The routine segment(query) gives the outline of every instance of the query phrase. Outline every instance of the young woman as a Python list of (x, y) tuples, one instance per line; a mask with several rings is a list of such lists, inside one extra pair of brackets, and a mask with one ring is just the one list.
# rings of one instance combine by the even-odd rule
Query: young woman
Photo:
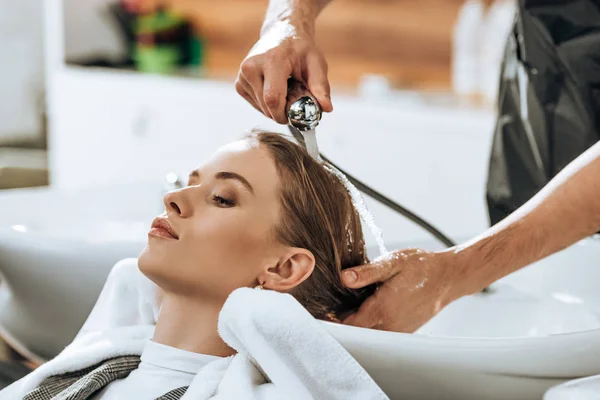
[[(188, 186), (164, 195), (166, 212), (155, 219), (148, 237), (148, 243), (138, 259), (139, 271), (160, 288), (160, 309), (152, 337), (143, 349), (140, 363), (118, 379), (96, 386), (93, 393), (65, 398), (90, 399), (142, 399), (169, 398), (165, 394), (189, 386), (201, 367), (237, 353), (221, 337), (218, 330), (219, 314), (231, 293), (240, 288), (257, 288), (290, 294), (315, 318), (337, 322), (357, 308), (374, 289), (352, 290), (342, 286), (340, 270), (368, 262), (359, 217), (344, 186), (330, 170), (312, 158), (298, 145), (277, 134), (256, 132), (244, 140), (225, 146), (203, 165), (190, 173)], [(24, 398), (29, 399), (52, 398), (43, 384)], [(79, 375), (71, 381), (52, 382), (59, 392), (82, 382)], [(300, 347), (312, 344), (298, 343)]]

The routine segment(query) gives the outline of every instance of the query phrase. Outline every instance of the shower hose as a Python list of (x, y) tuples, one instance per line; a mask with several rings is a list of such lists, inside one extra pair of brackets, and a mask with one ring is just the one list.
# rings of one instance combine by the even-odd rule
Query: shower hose
[[(411, 211), (365, 184), (341, 168), (321, 153), (321, 158), (344, 174), (353, 185), (364, 194), (375, 200), (408, 219), (423, 229), (428, 232), (445, 246), (448, 247), (452, 247), (456, 245), (456, 243), (431, 224)], [(294, 137), (303, 144), (303, 139), (302, 134), (293, 127), (289, 125), (288, 126), (291, 132)]]

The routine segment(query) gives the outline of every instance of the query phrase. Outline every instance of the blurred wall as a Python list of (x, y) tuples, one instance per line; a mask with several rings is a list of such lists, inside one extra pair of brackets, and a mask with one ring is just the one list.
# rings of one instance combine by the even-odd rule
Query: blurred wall
[[(233, 83), (189, 79), (167, 78), (147, 74), (125, 73), (78, 68), (57, 73), (53, 87), (61, 88), (51, 95), (53, 117), (50, 123), (50, 152), (51, 184), (69, 191), (101, 185), (155, 183), (157, 188), (156, 202), (167, 173), (173, 171), (184, 177), (223, 144), (240, 138), (244, 132), (255, 127), (283, 132), (287, 129), (265, 118), (245, 102), (233, 89)], [(324, 116), (318, 131), (321, 149), (343, 168), (426, 218), (454, 237), (465, 237), (483, 230), (488, 225), (484, 199), (486, 173), (494, 121), (493, 112), (425, 104), (409, 97), (370, 99), (343, 96), (334, 93), (335, 112)], [(426, 233), (380, 206), (373, 204), (373, 211), (387, 238), (392, 241), (427, 238)]]
[(43, 58), (42, 35), (42, 0), (0, 0), (0, 60), (0, 124), (0, 147), (4, 145), (41, 140), (42, 136), (42, 116), (44, 107), (43, 96)]
[[(38, 144), (43, 141), (44, 86), (43, 9), (43, 0), (0, 0), (0, 64), (0, 141), (0, 147), (8, 145)], [(115, 29), (106, 9), (107, 0), (82, 1), (78, 0), (64, 0), (65, 22), (65, 58), (78, 59), (100, 56), (108, 59), (121, 57), (126, 50)]]
[(98, 58), (109, 60), (119, 59), (125, 55), (126, 47), (118, 33), (118, 29), (107, 8), (110, 3), (116, 2), (116, 0), (63, 0), (64, 7), (65, 41), (65, 60), (78, 60)]

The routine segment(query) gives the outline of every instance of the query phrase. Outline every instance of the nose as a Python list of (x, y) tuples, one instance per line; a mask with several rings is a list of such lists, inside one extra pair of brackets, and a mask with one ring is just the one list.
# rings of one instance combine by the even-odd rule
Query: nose
[(172, 213), (176, 213), (179, 217), (183, 218), (187, 218), (193, 216), (193, 208), (192, 203), (189, 198), (189, 187), (167, 192), (164, 196), (164, 202), (167, 214)]

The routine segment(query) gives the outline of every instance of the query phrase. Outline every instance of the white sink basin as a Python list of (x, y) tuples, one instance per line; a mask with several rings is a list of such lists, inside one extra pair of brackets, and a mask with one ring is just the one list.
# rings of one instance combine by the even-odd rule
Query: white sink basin
[(589, 308), (580, 304), (569, 304), (550, 297), (540, 297), (521, 291), (506, 283), (496, 283), (490, 289), (492, 293), (482, 293), (460, 299), (449, 305), (435, 318), (419, 329), (418, 333), (430, 336), (494, 338), (535, 337), (593, 330), (600, 329), (600, 316)]
[[(570, 379), (600, 373), (600, 325), (597, 314), (600, 310), (600, 293), (597, 289), (600, 271), (596, 264), (600, 256), (600, 241), (590, 239), (521, 272), (514, 274), (492, 287), (492, 292), (461, 299), (451, 305), (413, 336), (327, 324), (330, 331), (366, 367), (376, 380), (393, 398), (480, 399), (539, 399), (547, 388)], [(0, 194), (0, 273), (3, 279), (0, 288), (0, 334), (26, 355), (43, 360), (54, 356), (75, 336), (91, 309), (112, 266), (121, 258), (137, 256), (146, 242), (146, 233), (154, 216), (162, 212), (162, 193), (159, 186), (100, 188), (71, 193), (42, 189), (17, 190)], [(439, 245), (431, 242), (415, 244), (431, 249)], [(410, 247), (416, 243), (405, 243), (391, 247)]]

